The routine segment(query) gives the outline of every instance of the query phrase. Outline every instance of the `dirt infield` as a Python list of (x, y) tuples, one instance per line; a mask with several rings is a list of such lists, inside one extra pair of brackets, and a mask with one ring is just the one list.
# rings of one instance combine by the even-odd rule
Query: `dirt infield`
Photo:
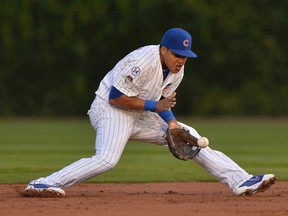
[(212, 182), (214, 183), (154, 183), (132, 184), (80, 184), (66, 189), (66, 196), (63, 198), (36, 198), (22, 197), (20, 192), (25, 188), (25, 185), (0, 185), (0, 215), (5, 215), (14, 216), (18, 215), (25, 216), (65, 216), (91, 216), (89, 215), (110, 216), (114, 215), (121, 216), (168, 216), (172, 215), (215, 216), (237, 215), (254, 216), (280, 216), (288, 215), (288, 182), (278, 182), (269, 189), (263, 193), (256, 194), (252, 196), (244, 196), (236, 197), (224, 184)]

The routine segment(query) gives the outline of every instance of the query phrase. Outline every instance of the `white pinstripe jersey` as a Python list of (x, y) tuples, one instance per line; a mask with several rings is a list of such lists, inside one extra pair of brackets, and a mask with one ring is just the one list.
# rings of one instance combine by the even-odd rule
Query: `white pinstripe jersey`
[[(182, 79), (184, 71), (183, 68), (176, 74), (170, 73), (163, 83), (163, 73), (159, 53), (159, 45), (151, 45), (139, 49), (132, 52), (125, 57), (105, 76), (96, 92), (97, 96), (93, 102), (90, 110), (88, 111), (91, 123), (96, 131), (96, 154), (88, 158), (83, 158), (60, 170), (44, 178), (40, 178), (34, 181), (38, 184), (46, 184), (64, 188), (89, 179), (98, 175), (112, 168), (116, 165), (120, 158), (128, 140), (147, 142), (163, 145), (167, 144), (166, 143), (163, 136), (168, 126), (155, 112), (138, 111), (134, 112), (130, 110), (116, 109), (109, 107), (108, 100), (110, 90), (113, 85), (123, 93), (129, 96), (136, 96), (143, 99), (159, 100), (162, 95), (167, 97), (175, 91)], [(201, 150), (199, 154), (193, 160), (203, 167), (220, 181), (228, 185), (233, 190), (237, 190), (238, 187), (252, 176), (240, 167), (228, 157), (221, 152), (212, 150), (209, 146)], [(200, 136), (194, 128), (179, 122), (181, 125), (189, 130), (191, 134), (199, 138)]]
[(171, 95), (176, 89), (180, 83), (183, 78), (184, 72), (184, 65), (182, 68), (177, 74), (169, 73), (169, 74), (163, 83), (163, 72), (160, 57), (159, 45), (148, 45), (135, 50), (130, 53), (117, 63), (115, 67), (107, 74), (101, 82), (97, 91), (96, 90), (96, 95), (108, 102), (109, 95), (112, 85), (124, 94), (128, 96), (135, 96), (141, 99), (155, 100), (159, 100), (162, 96), (166, 97)]

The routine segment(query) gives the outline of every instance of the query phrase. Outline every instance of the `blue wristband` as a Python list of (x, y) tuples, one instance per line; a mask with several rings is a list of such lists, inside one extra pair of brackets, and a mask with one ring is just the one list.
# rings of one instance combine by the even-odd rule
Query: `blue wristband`
[(176, 119), (172, 111), (171, 110), (167, 110), (165, 111), (159, 112), (158, 114), (164, 121), (168, 123), (168, 122), (172, 120), (176, 120)]
[(144, 110), (151, 111), (156, 111), (157, 103), (158, 101), (149, 100), (145, 100), (144, 109)]

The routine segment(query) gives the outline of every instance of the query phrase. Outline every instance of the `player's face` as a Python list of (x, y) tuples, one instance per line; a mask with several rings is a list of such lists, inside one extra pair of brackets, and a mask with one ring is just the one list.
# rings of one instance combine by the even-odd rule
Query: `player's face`
[(174, 73), (178, 73), (186, 62), (187, 61), (187, 57), (176, 55), (178, 54), (175, 54), (169, 49), (163, 46), (162, 46), (160, 50), (160, 55), (161, 61), (163, 66), (166, 66), (169, 70), (170, 72)]

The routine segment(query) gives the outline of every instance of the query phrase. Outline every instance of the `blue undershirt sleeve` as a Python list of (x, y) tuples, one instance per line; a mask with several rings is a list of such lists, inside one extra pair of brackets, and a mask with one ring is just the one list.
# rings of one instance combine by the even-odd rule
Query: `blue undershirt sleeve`
[(122, 94), (123, 96), (123, 93), (113, 86), (112, 87), (109, 94), (109, 99), (112, 99), (120, 97)]
[(172, 111), (171, 110), (167, 110), (165, 111), (159, 112), (158, 114), (165, 122), (170, 123), (168, 122), (172, 120), (176, 120), (176, 119)]

